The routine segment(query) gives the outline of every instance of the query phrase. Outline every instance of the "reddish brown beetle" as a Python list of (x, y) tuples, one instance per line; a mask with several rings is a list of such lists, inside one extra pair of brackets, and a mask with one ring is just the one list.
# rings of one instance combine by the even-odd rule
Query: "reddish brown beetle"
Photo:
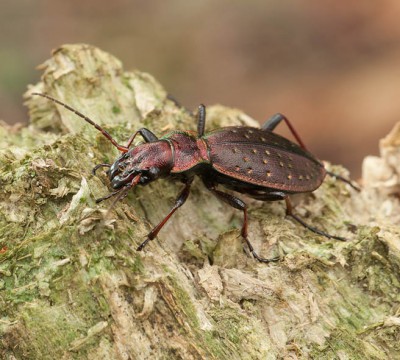
[[(244, 219), (241, 234), (253, 256), (261, 262), (270, 262), (278, 259), (266, 259), (259, 256), (248, 239), (247, 223), (247, 206), (241, 199), (217, 189), (217, 184), (262, 201), (286, 200), (286, 214), (311, 231), (329, 238), (344, 241), (343, 237), (331, 235), (307, 224), (292, 211), (289, 194), (311, 192), (319, 187), (328, 173), (348, 183), (354, 187), (351, 183), (339, 176), (326, 171), (322, 163), (308, 151), (287, 118), (280, 114), (273, 115), (260, 129), (241, 126), (220, 128), (204, 134), (206, 115), (205, 105), (200, 105), (198, 111), (198, 133), (191, 131), (174, 131), (160, 138), (146, 128), (140, 129), (130, 137), (126, 146), (118, 144), (109, 133), (86, 116), (67, 105), (45, 94), (34, 93), (63, 106), (79, 116), (99, 130), (122, 154), (113, 164), (99, 164), (93, 169), (93, 173), (101, 167), (109, 167), (107, 173), (114, 191), (96, 202), (100, 202), (118, 194), (116, 201), (126, 196), (127, 192), (136, 185), (145, 185), (159, 178), (169, 176), (182, 181), (185, 185), (167, 216), (155, 227), (150, 232), (136, 250), (141, 251), (148, 242), (156, 237), (158, 233), (175, 211), (184, 204), (190, 192), (190, 188), (195, 175), (200, 176), (207, 189), (220, 199), (236, 209), (243, 211)], [(283, 119), (300, 145), (298, 145), (273, 132), (275, 128)], [(130, 148), (137, 134), (142, 136), (146, 143)]]

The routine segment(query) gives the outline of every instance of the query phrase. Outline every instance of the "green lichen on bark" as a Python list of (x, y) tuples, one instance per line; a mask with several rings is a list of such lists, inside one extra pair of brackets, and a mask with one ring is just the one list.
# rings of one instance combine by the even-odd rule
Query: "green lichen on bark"
[[(249, 200), (250, 238), (257, 251), (266, 257), (282, 255), (282, 261), (266, 265), (258, 263), (243, 252), (240, 235), (241, 215), (209, 195), (197, 180), (188, 201), (153, 242), (140, 254), (135, 249), (152, 226), (167, 213), (182, 185), (162, 179), (146, 187), (136, 189), (109, 211), (109, 203), (95, 204), (95, 199), (109, 192), (107, 177), (100, 170), (97, 177), (90, 174), (96, 163), (112, 162), (119, 154), (102, 135), (75, 115), (43, 98), (31, 96), (32, 92), (44, 92), (72, 106), (106, 128), (122, 145), (134, 131), (145, 125), (159, 135), (172, 129), (196, 129), (195, 118), (167, 98), (167, 93), (153, 77), (138, 71), (125, 72), (119, 60), (89, 45), (65, 45), (54, 52), (52, 58), (44, 63), (42, 81), (28, 89), (26, 99), (31, 121), (26, 127), (0, 125), (1, 145), (0, 162), (0, 355), (6, 359), (243, 359), (312, 358), (385, 359), (399, 357), (400, 252), (398, 219), (391, 221), (381, 215), (383, 211), (395, 213), (399, 208), (398, 199), (366, 186), (360, 194), (329, 177), (315, 193), (296, 197), (296, 212), (315, 226), (348, 238), (348, 243), (331, 241), (309, 232), (284, 217), (284, 206), (278, 203), (259, 203)], [(240, 111), (219, 106), (208, 107), (207, 128), (255, 123)]]

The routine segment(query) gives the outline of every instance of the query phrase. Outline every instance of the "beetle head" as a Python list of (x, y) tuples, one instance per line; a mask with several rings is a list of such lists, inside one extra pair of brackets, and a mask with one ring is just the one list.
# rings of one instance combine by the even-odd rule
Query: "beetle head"
[(157, 141), (155, 142), (141, 144), (121, 155), (111, 166), (107, 173), (111, 183), (111, 187), (117, 190), (130, 184), (137, 175), (140, 175), (139, 184), (143, 185), (155, 180), (162, 176), (168, 175), (173, 165), (173, 158), (171, 148), (168, 142), (164, 141)]

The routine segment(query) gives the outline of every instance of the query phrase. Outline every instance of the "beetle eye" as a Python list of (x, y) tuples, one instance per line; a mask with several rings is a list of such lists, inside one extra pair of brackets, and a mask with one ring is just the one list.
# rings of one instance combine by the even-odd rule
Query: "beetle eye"
[(160, 169), (155, 167), (151, 167), (149, 170), (149, 174), (152, 179), (156, 179), (159, 175), (160, 173)]
[(136, 160), (136, 163), (139, 164), (141, 163), (144, 157), (143, 156), (139, 156)]

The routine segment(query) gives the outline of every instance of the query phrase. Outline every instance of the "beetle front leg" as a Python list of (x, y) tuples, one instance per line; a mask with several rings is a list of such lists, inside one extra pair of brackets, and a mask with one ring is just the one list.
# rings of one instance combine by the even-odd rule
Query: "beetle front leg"
[(156, 135), (152, 132), (146, 128), (142, 128), (137, 131), (130, 137), (126, 146), (127, 149), (129, 149), (133, 141), (138, 134), (139, 134), (142, 136), (146, 143), (153, 142), (157, 141), (158, 139)]
[(144, 241), (138, 246), (137, 251), (141, 251), (146, 245), (148, 242), (154, 239), (162, 228), (177, 209), (183, 205), (186, 201), (190, 193), (190, 189), (193, 179), (194, 178), (190, 178), (185, 181), (185, 186), (181, 192), (179, 194), (176, 200), (174, 205), (166, 217), (155, 227), (151, 230), (147, 236), (146, 240)]
[(203, 179), (205, 186), (216, 196), (223, 201), (236, 209), (243, 211), (244, 219), (241, 231), (241, 234), (254, 258), (261, 262), (267, 263), (277, 261), (279, 260), (279, 257), (268, 259), (259, 256), (255, 251), (252, 245), (248, 239), (248, 225), (247, 206), (245, 202), (238, 198), (232, 195), (223, 192), (216, 189), (214, 184), (210, 183)]

